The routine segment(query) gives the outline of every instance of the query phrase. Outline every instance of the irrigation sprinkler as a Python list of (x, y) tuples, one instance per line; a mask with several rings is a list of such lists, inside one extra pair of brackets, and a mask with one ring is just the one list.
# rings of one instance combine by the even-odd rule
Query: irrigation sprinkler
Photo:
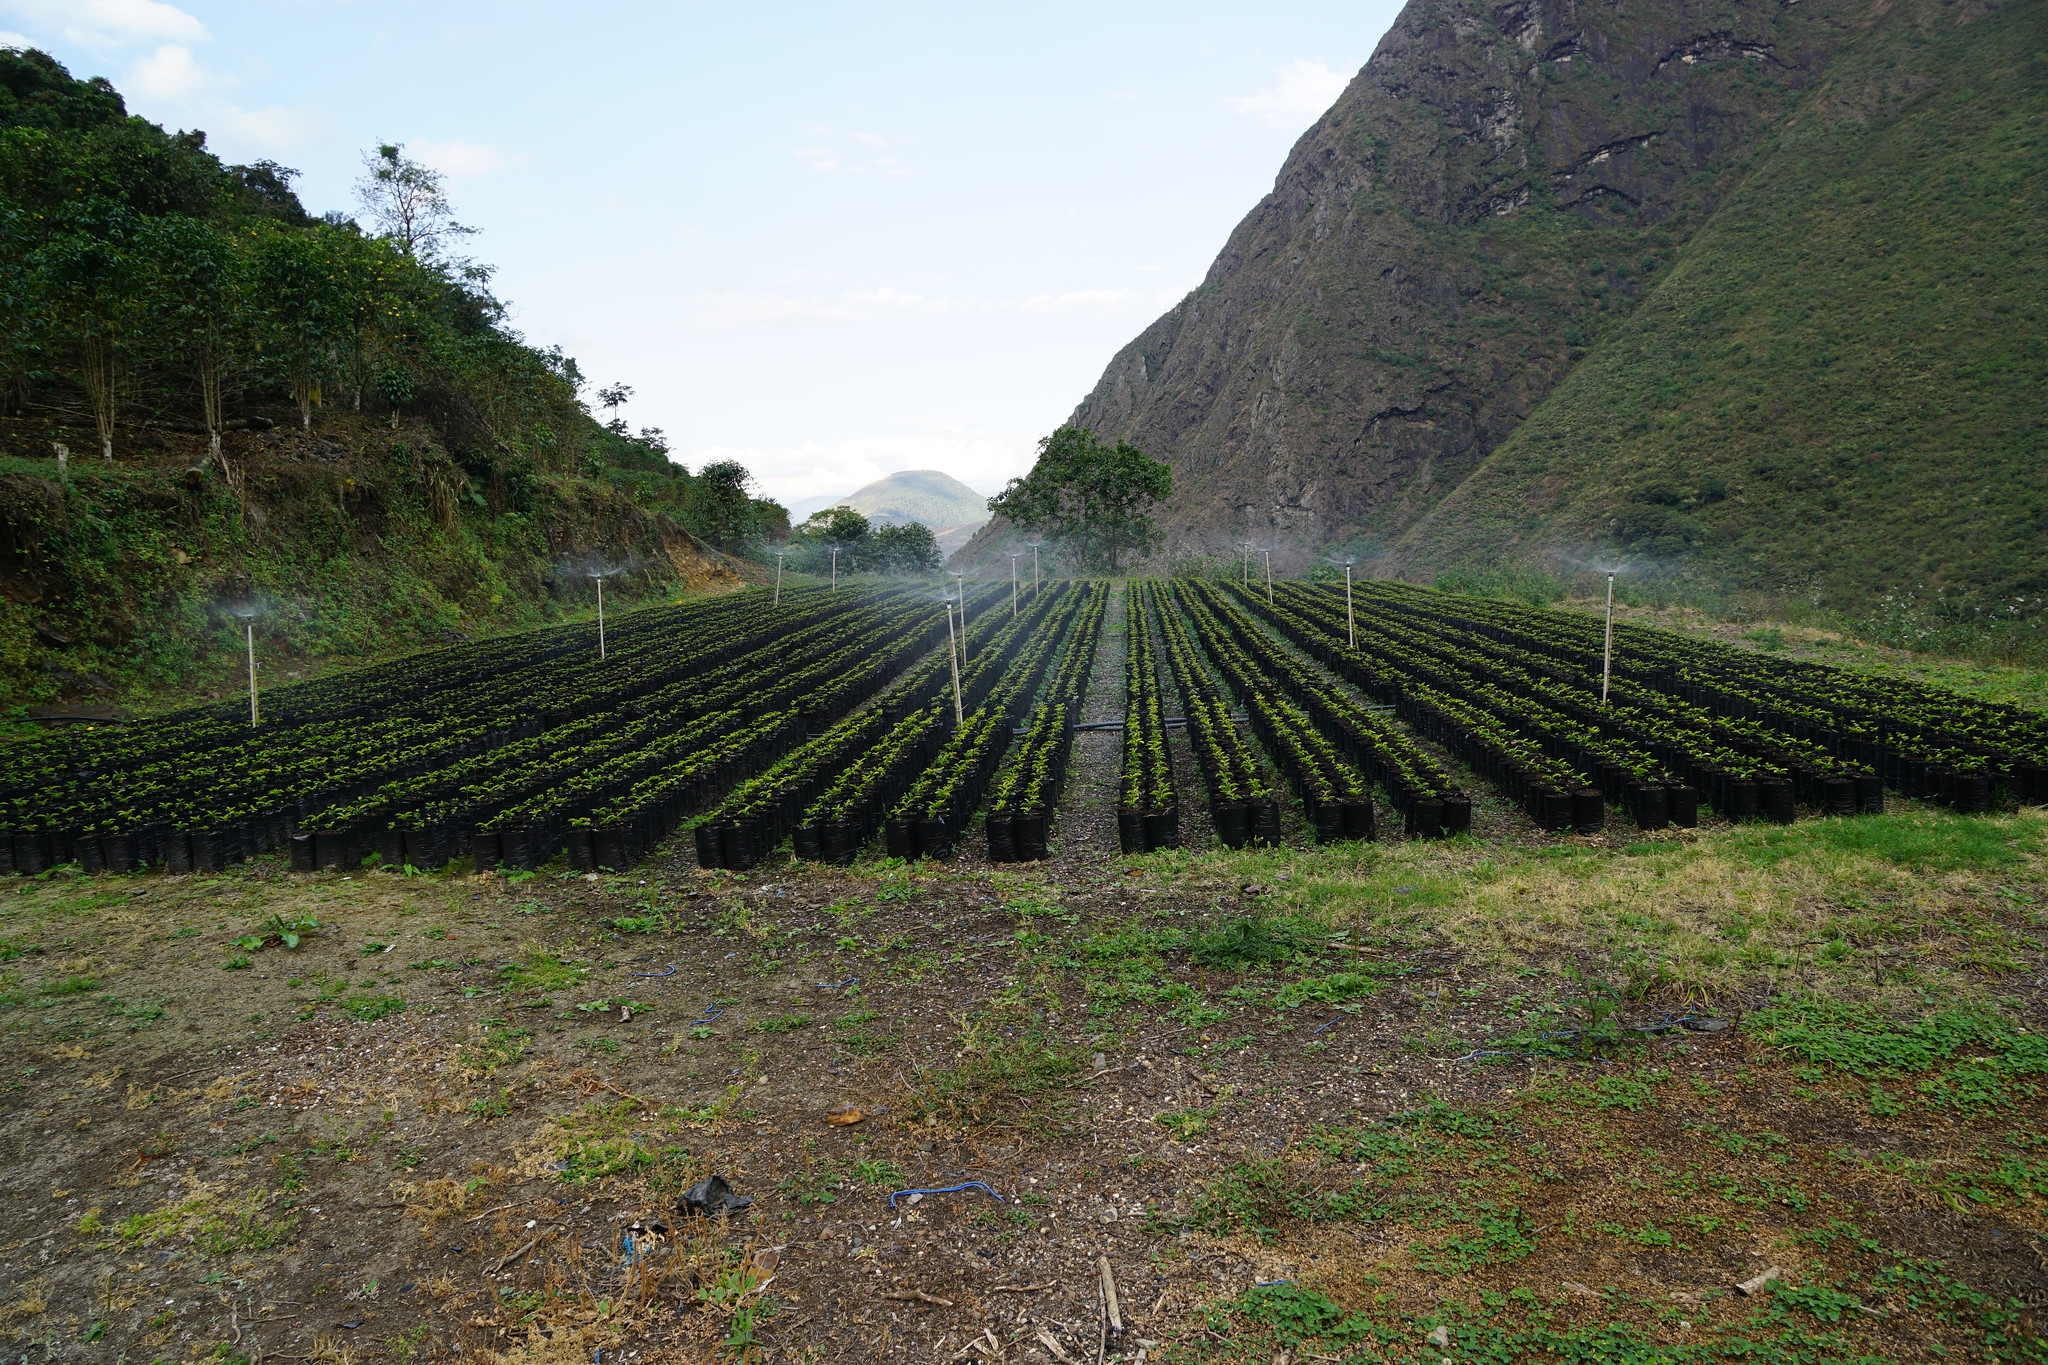
[(831, 553), (831, 590), (836, 593), (837, 585), (837, 557), (840, 550), (840, 546), (834, 545), (830, 547)]
[(1034, 596), (1038, 592), (1040, 584), (1040, 573), (1039, 550), (1043, 543), (1040, 539), (1028, 543), (1033, 559), (1033, 584)]
[[(949, 638), (949, 665), (956, 725), (956, 730), (964, 724), (960, 677), (960, 657), (955, 640), (952, 597), (941, 597), (946, 609), (946, 616)], [(962, 601), (962, 620), (959, 635), (965, 637), (964, 600)]]
[(1012, 612), (1013, 620), (1018, 616), (1018, 560), (1021, 556), (1017, 553), (1013, 553), (1009, 556), (1012, 569)]
[(967, 640), (965, 609), (964, 574), (957, 572), (953, 575), (956, 579), (957, 596), (960, 606), (959, 661), (962, 669), (968, 666)]
[(1613, 632), (1613, 610), (1615, 575), (1611, 572), (1606, 575), (1606, 596), (1601, 697), (1601, 705), (1607, 705), (1611, 675)]
[(1274, 594), (1270, 555), (1270, 550), (1261, 548), (1260, 553), (1264, 562), (1265, 584), (1269, 606), (1274, 605)]
[(1238, 543), (1243, 552), (1243, 566), (1242, 577), (1243, 585), (1248, 588), (1251, 580), (1250, 575), (1250, 558), (1255, 547), (1250, 540)]
[(772, 605), (779, 606), (779, 598), (783, 575), (784, 563), (787, 551), (782, 548), (775, 551), (777, 562), (776, 577)]
[(226, 610), (244, 621), (250, 718), (251, 728), (257, 727), (260, 720), (256, 670), (253, 642), (253, 621), (259, 613), (257, 605), (252, 599), (241, 602), (229, 604)]
[(601, 564), (584, 570), (587, 576), (596, 582), (598, 638), (600, 659), (607, 658), (607, 645), (603, 585), (606, 578), (625, 571), (619, 567)]
[(1345, 589), (1348, 648), (1355, 652), (1357, 648), (1356, 641), (1352, 578), (1355, 560), (1348, 558), (1338, 561), (1345, 571)]

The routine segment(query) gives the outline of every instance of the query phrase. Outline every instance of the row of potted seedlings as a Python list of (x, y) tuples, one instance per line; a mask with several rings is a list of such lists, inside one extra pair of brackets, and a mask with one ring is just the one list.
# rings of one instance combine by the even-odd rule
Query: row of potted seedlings
[(1076, 627), (1103, 587), (1062, 585), (1062, 590), (1034, 622), (1020, 621), (1013, 655), (1001, 668), (984, 697), (929, 764), (892, 805), (882, 827), (886, 855), (906, 859), (952, 857), (961, 832), (981, 801), (1010, 747), (1017, 727), (1055, 662), (1060, 659)]
[(524, 744), (554, 730), (557, 745), (657, 714), (711, 679), (744, 673), (747, 657), (770, 658), (784, 640), (802, 654), (802, 643), (875, 625), (875, 606), (910, 597), (901, 592), (797, 595), (778, 609), (762, 593), (695, 607), (658, 608), (619, 617), (608, 658), (597, 660), (589, 627), (562, 627), (419, 655), (328, 679), (273, 689), (262, 728), (223, 725), (211, 709), (174, 715), (135, 727), (24, 745), (0, 803), (0, 871), (36, 872), (67, 860), (92, 870), (128, 871), (158, 863), (172, 871), (208, 871), (273, 848), (294, 845), (297, 864), (319, 860), (320, 835), (327, 835), (327, 866), (350, 865), (388, 845), (389, 826), (340, 835), (368, 806), (394, 813), (393, 789), (409, 789), (420, 804), (523, 760)]
[(1233, 597), (1211, 584), (1196, 582), (1183, 585), (1182, 597), (1214, 659), (1242, 695), (1272, 689), (1291, 702), (1342, 756), (1403, 815), (1403, 832), (1410, 837), (1437, 838), (1468, 831), (1471, 819), (1471, 799), (1394, 719), (1389, 709), (1374, 709), (1278, 643)]
[(1107, 583), (1090, 586), (1057, 667), (992, 787), (984, 827), (991, 862), (1031, 862), (1047, 858), (1051, 819), (1065, 784), (1072, 748), (1073, 731), (1086, 696), (1110, 595)]
[[(1804, 805), (1822, 813), (1848, 814), (1882, 804), (1873, 776), (1822, 746), (1755, 721), (1725, 718), (1627, 679), (1615, 679), (1607, 704), (1577, 671), (1540, 650), (1517, 650), (1432, 620), (1428, 629), (1379, 611), (1371, 598), (1358, 616), (1360, 648), (1382, 666), (1468, 702), (1573, 767), (1610, 802), (1622, 802), (1645, 829), (1692, 822), (1701, 795), (1729, 820), (1766, 819), (1788, 824)], [(1532, 817), (1549, 829), (1582, 828), (1589, 810), (1564, 819), (1564, 799), (1587, 804), (1586, 789), (1526, 796)], [(1343, 625), (1329, 597), (1296, 589), (1289, 601), (1321, 631), (1325, 648), (1333, 648)], [(1527, 784), (1509, 773), (1504, 784), (1522, 791)]]
[[(2020, 707), (1966, 696), (1909, 680), (1865, 674), (1623, 624), (1615, 627), (1614, 676), (1729, 718), (1761, 723), (1782, 734), (1823, 746), (1835, 757), (1875, 774), (1883, 785), (1906, 796), (1946, 802), (1965, 813), (2008, 803), (2048, 804), (2048, 716)], [(1457, 598), (1374, 583), (1366, 596), (1419, 620), (1479, 634), (1596, 677), (1601, 661), (1601, 622), (1575, 614)]]
[(371, 856), (428, 869), (465, 856), (479, 869), (500, 865), (529, 869), (565, 848), (588, 853), (588, 833), (571, 838), (572, 823), (663, 769), (687, 762), (695, 752), (726, 749), (735, 730), (744, 729), (750, 744), (744, 751), (700, 766), (702, 782), (692, 795), (701, 801), (722, 788), (723, 775), (759, 769), (804, 736), (803, 713), (816, 705), (820, 690), (840, 682), (846, 665), (875, 656), (898, 637), (912, 610), (907, 600), (891, 600), (868, 612), (841, 615), (785, 635), (733, 662), (722, 662), (707, 675), (672, 683), (611, 709), (576, 717), (523, 741), (391, 784), (312, 820), (294, 843), (295, 864), (316, 867), (350, 867)]
[(1242, 847), (1249, 843), (1276, 844), (1283, 839), (1278, 800), (1262, 772), (1255, 751), (1239, 729), (1179, 615), (1160, 586), (1146, 582), (1136, 586), (1145, 595), (1147, 611), (1158, 633), (1182, 706), (1192, 752), (1208, 789), (1211, 820), (1219, 840), (1229, 847)]
[(1147, 596), (1135, 590), (1126, 599), (1126, 702), (1117, 818), (1120, 850), (1130, 855), (1179, 845), (1179, 805), (1173, 758), (1166, 725), (1166, 706), (1160, 671), (1163, 666), (1153, 639)]
[[(752, 780), (742, 783), (696, 823), (693, 834), (697, 859), (703, 867), (743, 870), (756, 866), (786, 840), (796, 840), (805, 852), (824, 853), (823, 830), (806, 816), (820, 800), (868, 755), (886, 746), (894, 752), (913, 731), (924, 735), (930, 724), (929, 715), (942, 708), (950, 718), (953, 653), (943, 620), (926, 600), (922, 605), (936, 627), (935, 645), (882, 692), (871, 706), (857, 711), (820, 732)], [(1008, 594), (987, 586), (967, 591), (965, 642), (971, 668), (963, 681), (963, 698), (990, 676), (976, 670), (987, 654), (1015, 632), (1008, 612), (995, 610), (1009, 601)], [(1058, 594), (1052, 590), (1036, 596), (1025, 610), (1025, 619), (1036, 622)], [(844, 828), (834, 832), (834, 844), (843, 844), (853, 832)]]

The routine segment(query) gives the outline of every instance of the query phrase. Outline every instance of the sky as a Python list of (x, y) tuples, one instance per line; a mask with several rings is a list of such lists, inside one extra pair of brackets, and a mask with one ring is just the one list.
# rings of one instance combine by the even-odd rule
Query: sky
[(760, 492), (789, 502), (840, 495), (897, 469), (939, 468), (986, 494), (1028, 469), (1035, 442), (1065, 419), (1117, 350), (1198, 283), (1235, 224), (1268, 190), (1289, 148), (1341, 92), (1400, 8), (1393, 0), (1096, 0), (1009, 5), (870, 0), (863, 3), (534, 3), (530, 0), (0, 0), (0, 44), (41, 46), (80, 76), (108, 76), (135, 112), (174, 128), (200, 128), (227, 161), (276, 160), (303, 172), (296, 186), (311, 211), (352, 210), (364, 150), (388, 139), (445, 173), (459, 219), (479, 230), (461, 249), (496, 268), (494, 287), (531, 343), (563, 346), (595, 387), (629, 384), (628, 423), (660, 429), (685, 465), (736, 457), (756, 473)]

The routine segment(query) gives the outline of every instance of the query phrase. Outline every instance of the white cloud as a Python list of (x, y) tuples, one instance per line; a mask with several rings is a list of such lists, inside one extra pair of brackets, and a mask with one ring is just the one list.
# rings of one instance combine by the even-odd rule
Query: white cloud
[(225, 104), (207, 104), (199, 110), (214, 143), (220, 143), (222, 155), (232, 160), (250, 154), (277, 156), (295, 152), (327, 136), (334, 120), (326, 110), (312, 106), (290, 106), (274, 105), (252, 110)]
[(1227, 103), (1238, 112), (1254, 117), (1269, 126), (1286, 129), (1297, 129), (1311, 123), (1329, 108), (1348, 84), (1348, 77), (1319, 61), (1298, 59), (1276, 70), (1277, 81), (1273, 88), (1256, 95), (1226, 99)]
[(189, 98), (212, 83), (212, 78), (194, 59), (190, 48), (175, 44), (166, 44), (131, 66), (123, 83), (124, 92), (149, 98), (175, 100)]
[(24, 35), (10, 31), (0, 30), (0, 48), (32, 48), (38, 46), (34, 40)]
[(161, 0), (4, 0), (0, 8), (35, 29), (57, 31), (70, 41), (98, 47), (119, 47), (157, 41), (186, 42), (203, 41), (211, 37), (199, 19)]
[(452, 177), (461, 178), (483, 174), (501, 167), (507, 163), (507, 157), (496, 147), (457, 141), (443, 142), (414, 141), (406, 144), (407, 151), (431, 167)]
[(890, 140), (878, 134), (857, 130), (840, 130), (823, 126), (811, 126), (803, 130), (818, 141), (792, 149), (792, 154), (804, 161), (814, 171), (826, 174), (859, 174), (890, 176), (907, 176), (912, 172), (897, 156), (880, 154), (893, 145)]
[(1008, 479), (1028, 471), (1036, 446), (1031, 438), (1005, 433), (955, 431), (924, 435), (854, 438), (827, 444), (813, 443), (779, 449), (715, 446), (691, 452), (683, 460), (693, 469), (715, 460), (737, 460), (755, 474), (761, 494), (786, 502), (842, 496), (891, 473), (917, 469), (938, 469), (985, 493), (996, 493)]

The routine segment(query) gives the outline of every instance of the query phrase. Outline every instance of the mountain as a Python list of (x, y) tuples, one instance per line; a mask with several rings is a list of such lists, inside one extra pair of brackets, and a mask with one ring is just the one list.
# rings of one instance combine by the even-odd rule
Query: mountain
[[(1177, 487), (1161, 518), (1169, 561), (1261, 540), (1287, 568), (1341, 545), (1399, 572), (1623, 550), (1704, 579), (1861, 601), (1890, 574), (1987, 594), (2038, 583), (2042, 484), (2038, 474), (2043, 270), (2043, 5), (1972, 0), (1654, 0), (1604, 7), (1563, 0), (1412, 0), (1341, 98), (1294, 147), (1270, 192), (1235, 230), (1201, 286), (1117, 354), (1070, 419), (1171, 463)], [(991, 557), (1004, 528), (991, 525), (966, 556)]]
[(1818, 85), (1768, 138), (1748, 174), (1648, 296), (1451, 495), (1413, 525), (1394, 548), (1394, 562), (1413, 572), (1503, 553), (1534, 559), (1552, 547), (1602, 543), (1706, 582), (1803, 591), (1842, 605), (1877, 599), (1898, 628), (2041, 617), (2048, 583), (2048, 331), (2041, 306), (2048, 293), (2048, 6), (2016, 4), (1956, 14), (1950, 6), (1903, 7), (1837, 56)]
[(919, 522), (933, 529), (942, 553), (950, 553), (966, 543), (975, 530), (990, 519), (985, 497), (940, 470), (898, 471), (841, 498), (816, 500), (809, 504), (799, 504), (793, 515), (806, 515), (826, 507), (845, 506), (861, 513), (878, 525)]

